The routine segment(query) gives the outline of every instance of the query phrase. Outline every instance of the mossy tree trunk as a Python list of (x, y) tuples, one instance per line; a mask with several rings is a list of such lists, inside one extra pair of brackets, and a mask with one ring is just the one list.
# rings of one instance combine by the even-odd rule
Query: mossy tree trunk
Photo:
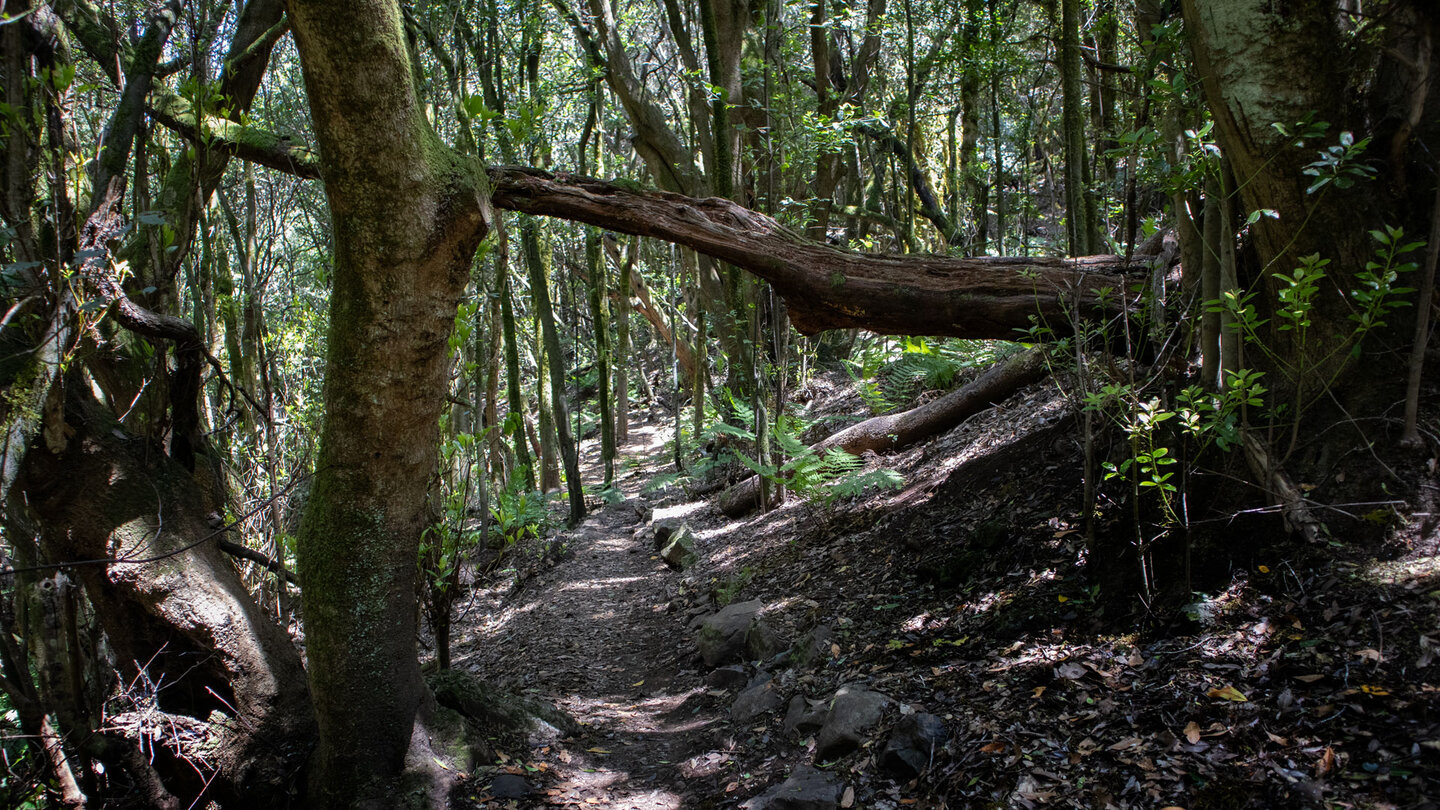
[(400, 8), (389, 0), (292, 0), (288, 5), (319, 148), (321, 173), (331, 213), (335, 248), (323, 421), (312, 495), (298, 538), (310, 680), (321, 733), (309, 780), (312, 807), (395, 807), (416, 721), (426, 697), (416, 653), (415, 571), (419, 540), (426, 521), (425, 491), (436, 464), (437, 425), (448, 391), (448, 339), (476, 249), (487, 228), (487, 189), (481, 168), (445, 147), (427, 120), (415, 90)]
[[(1418, 66), (1440, 54), (1440, 42), (1421, 33), (1440, 25), (1440, 7), (1418, 0), (1389, 3), (1363, 38), (1331, 3), (1307, 2), (1282, 10), (1263, 0), (1184, 1), (1183, 8), (1187, 36), (1215, 123), (1215, 138), (1234, 177), (1236, 219), (1265, 210), (1247, 233), (1256, 261), (1238, 281), (1243, 286), (1264, 290), (1255, 302), (1265, 318), (1278, 306), (1281, 274), (1290, 274), (1308, 254), (1330, 260), (1309, 330), (1279, 330), (1282, 319), (1271, 317), (1263, 336), (1269, 350), (1246, 359), (1273, 372), (1266, 381), (1273, 392), (1286, 388), (1298, 403), (1319, 401), (1328, 386), (1352, 410), (1362, 400), (1391, 402), (1398, 398), (1398, 364), (1390, 353), (1371, 352), (1363, 364), (1352, 363), (1353, 319), (1360, 300), (1351, 294), (1364, 285), (1357, 277), (1377, 247), (1368, 232), (1383, 226), (1404, 226), (1408, 236), (1424, 237), (1433, 186), (1407, 179), (1430, 174), (1435, 146), (1440, 140), (1440, 83), (1431, 83), (1427, 94), (1411, 92), (1422, 78)], [(1368, 167), (1376, 177), (1311, 187), (1326, 176), (1304, 174), (1322, 151), (1342, 142), (1343, 132), (1351, 132), (1356, 143), (1369, 136), (1370, 145), (1343, 165)], [(1320, 137), (1299, 138), (1306, 120), (1326, 123)], [(1412, 128), (1403, 125), (1408, 119), (1425, 122)]]
[(1071, 256), (1089, 255), (1094, 252), (1095, 239), (1086, 199), (1089, 192), (1088, 161), (1085, 137), (1080, 46), (1080, 0), (1061, 0), (1061, 56), (1062, 110), (1065, 152), (1066, 216)]
[[(585, 516), (584, 496), (579, 468), (578, 449), (572, 435), (565, 386), (566, 359), (561, 346), (549, 291), (548, 273), (551, 263), (541, 250), (538, 220), (526, 217), (521, 224), (532, 295), (547, 368), (554, 432), (565, 469), (567, 490), (569, 498), (568, 520), (571, 526), (577, 525)], [(546, 381), (541, 381), (537, 385), (543, 386)]]
[(619, 272), (616, 323), (615, 402), (616, 417), (615, 426), (615, 443), (623, 446), (628, 440), (628, 432), (630, 401), (629, 396), (629, 371), (631, 347), (630, 323), (631, 317), (631, 280), (636, 249), (632, 246), (623, 261), (619, 262)]

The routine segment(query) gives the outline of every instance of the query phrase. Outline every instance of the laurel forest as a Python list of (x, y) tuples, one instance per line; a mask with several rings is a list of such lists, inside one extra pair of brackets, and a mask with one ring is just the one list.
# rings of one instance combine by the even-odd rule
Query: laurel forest
[[(715, 680), (705, 632), (664, 678), (716, 699), (726, 689), (794, 690), (830, 677), (817, 739), (780, 748), (741, 705), (683, 734), (735, 725), (727, 745), (678, 736), (721, 759), (665, 770), (653, 805), (616, 797), (649, 763), (615, 753), (606, 801), (619, 806), (932, 806), (1163, 806), (1276, 806), (1277, 799), (1382, 807), (1436, 795), (1432, 605), (1394, 602), (1433, 590), (1437, 433), (1431, 330), (1440, 217), (1440, 9), (1421, 0), (1274, 3), (1257, 0), (791, 0), (245, 0), (5, 0), (0, 21), (3, 454), (0, 550), (0, 803), (17, 807), (472, 807), (591, 791), (568, 753), (613, 754), (590, 720), (518, 755), (495, 725), (536, 700), (491, 689), (481, 634), (510, 614), (478, 597), (500, 577), (583, 575), (575, 547), (627, 514), (654, 525), (661, 555), (624, 555), (663, 596), (631, 635), (652, 644), (725, 614), (735, 597), (811, 599), (818, 657), (751, 646), (738, 684)], [(862, 589), (805, 582), (914, 580), (915, 616), (971, 615), (1039, 593), (1065, 622), (1091, 622), (1087, 644), (1129, 644), (1116, 667), (1154, 661), (1226, 592), (1298, 635), (1318, 596), (1305, 572), (1375, 557), (1415, 563), (1357, 627), (1296, 691), (1336, 683), (1330, 701), (1276, 686), (1277, 714), (1240, 760), (1173, 765), (1260, 722), (1159, 720), (1114, 745), (1068, 738), (1076, 716), (1053, 712), (1034, 735), (1006, 735), (957, 708), (917, 716), (914, 708), (992, 691), (1002, 674), (937, 686), (969, 665), (1008, 672), (1000, 654), (1049, 663), (1022, 688), (1037, 712), (1088, 676), (1042, 651), (1066, 631), (976, 629), (915, 647), (926, 621), (883, 630)], [(917, 698), (874, 703), (877, 728), (930, 736), (929, 754), (906, 760), (895, 741), (832, 746), (859, 681), (899, 699), (874, 656), (912, 650)], [(995, 505), (976, 527), (905, 540), (882, 526), (957, 526), (936, 509), (1015, 503), (1015, 490), (1059, 495), (1023, 515)], [(1327, 716), (1409, 717), (1405, 732), (1309, 726), (1285, 712), (1298, 700)], [(607, 622), (580, 601), (533, 645), (577, 644)], [(1269, 687), (1214, 682), (1194, 699), (1235, 707)], [(1017, 563), (1008, 585), (984, 585), (998, 560), (1058, 550), (1066, 564)], [(764, 537), (790, 537), (785, 554), (719, 568)], [(680, 503), (713, 521), (680, 531), (656, 516)], [(536, 662), (539, 683), (562, 666), (532, 646), (506, 660)], [(1263, 650), (1294, 673), (1309, 648)], [(660, 670), (616, 663), (636, 688)], [(1161, 699), (1159, 686), (1126, 686), (1124, 700)], [(651, 762), (691, 756), (638, 744)], [(863, 536), (864, 562), (839, 560)]]

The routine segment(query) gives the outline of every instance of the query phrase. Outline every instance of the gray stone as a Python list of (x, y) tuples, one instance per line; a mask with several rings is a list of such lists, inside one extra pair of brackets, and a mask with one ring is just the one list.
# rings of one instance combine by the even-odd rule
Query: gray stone
[(773, 628), (767, 621), (757, 616), (752, 622), (745, 635), (745, 652), (750, 660), (767, 661), (786, 648), (786, 642)]
[(698, 634), (698, 646), (703, 661), (709, 668), (744, 661), (747, 635), (751, 625), (764, 605), (759, 599), (729, 605), (702, 621)]
[(653, 533), (655, 546), (658, 549), (664, 546), (677, 533), (691, 531), (688, 525), (681, 519), (677, 517), (670, 517), (657, 520), (652, 519), (649, 527)]
[(728, 665), (716, 669), (707, 675), (705, 681), (706, 685), (712, 688), (723, 689), (737, 689), (747, 684), (748, 677), (743, 666), (737, 665)]
[(538, 747), (554, 743), (566, 736), (566, 732), (555, 725), (543, 719), (536, 717), (526, 737), (528, 743), (533, 747)]
[(834, 638), (832, 630), (827, 624), (814, 628), (790, 647), (789, 654), (790, 661), (794, 666), (804, 669), (818, 667), (829, 659)]
[(803, 737), (818, 731), (823, 725), (826, 713), (824, 701), (812, 701), (801, 695), (797, 695), (791, 699), (782, 727), (785, 734), (796, 737)]
[(490, 795), (495, 798), (522, 798), (534, 792), (532, 786), (521, 776), (510, 774), (500, 774), (495, 777), (490, 786)]
[(901, 719), (890, 736), (881, 754), (880, 761), (882, 768), (899, 778), (907, 780), (918, 775), (929, 767), (949, 739), (949, 731), (940, 717), (925, 713), (918, 713)]
[(856, 750), (863, 744), (866, 734), (881, 718), (891, 702), (885, 695), (856, 686), (847, 685), (840, 688), (833, 698), (823, 726), (817, 735), (815, 756), (818, 761), (832, 760)]
[[(686, 526), (681, 526), (679, 529), (669, 534), (660, 552), (660, 556), (669, 566), (678, 570), (682, 570), (694, 564), (698, 557), (696, 552), (693, 532)], [(657, 530), (657, 538), (660, 536)]]
[(654, 528), (649, 526), (643, 526), (633, 532), (632, 537), (633, 542), (638, 546), (642, 546), (648, 544), (654, 545), (657, 551), (660, 545), (656, 543), (656, 534)]
[(732, 720), (739, 725), (747, 724), (762, 715), (780, 707), (784, 702), (777, 683), (769, 673), (761, 673), (738, 695), (731, 708)]
[(787, 780), (741, 805), (745, 810), (834, 810), (838, 808), (844, 785), (838, 775), (815, 770), (808, 766), (800, 765)]

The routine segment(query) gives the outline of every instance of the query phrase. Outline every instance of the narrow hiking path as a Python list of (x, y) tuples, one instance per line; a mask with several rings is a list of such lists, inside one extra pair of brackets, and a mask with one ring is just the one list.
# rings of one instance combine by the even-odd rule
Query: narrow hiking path
[[(723, 788), (711, 780), (725, 756), (723, 704), (707, 692), (695, 665), (696, 645), (684, 626), (690, 615), (677, 609), (682, 577), (659, 560), (650, 544), (634, 538), (649, 505), (639, 494), (646, 481), (661, 468), (666, 426), (652, 423), (635, 425), (617, 467), (617, 483), (627, 500), (598, 508), (581, 526), (557, 536), (564, 549), (549, 552), (550, 561), (519, 558), (512, 563), (519, 571), (506, 585), (482, 591), (456, 644), (455, 667), (478, 673), (501, 688), (556, 706), (580, 724), (578, 732), (533, 736), (525, 750), (501, 750), (495, 776), (478, 780), (481, 807), (597, 806), (656, 810), (698, 806), (698, 798)], [(598, 446), (585, 447), (586, 481), (599, 480)]]
[[(768, 513), (727, 521), (706, 501), (640, 490), (669, 466), (666, 423), (636, 424), (617, 471), (626, 501), (599, 508), (582, 527), (530, 544), (504, 561), (515, 573), (487, 578), (456, 628), (455, 665), (515, 694), (558, 707), (580, 725), (494, 743), (495, 757), (474, 770), (472, 808), (606, 807), (643, 809), (938, 810), (948, 807), (1270, 808), (1326, 805), (1437, 810), (1440, 740), (1435, 627), (1440, 626), (1440, 535), (1429, 518), (1314, 548), (1255, 516), (1226, 518), (1228, 558), (1196, 570), (1191, 602), (1152, 609), (1134, 598), (1134, 568), (1092, 556), (1080, 519), (1082, 452), (1061, 393), (1044, 383), (930, 441), (868, 462), (902, 473), (905, 487), (825, 504), (792, 500)], [(699, 661), (698, 628), (747, 605), (762, 607), (745, 630), (744, 663), (711, 668)], [(693, 528), (699, 560), (682, 575), (657, 560), (648, 523)], [(1416, 518), (1440, 513), (1434, 472), (1416, 465)], [(763, 624), (777, 641), (761, 653), (749, 646)], [(586, 444), (587, 482), (599, 481), (595, 447)]]

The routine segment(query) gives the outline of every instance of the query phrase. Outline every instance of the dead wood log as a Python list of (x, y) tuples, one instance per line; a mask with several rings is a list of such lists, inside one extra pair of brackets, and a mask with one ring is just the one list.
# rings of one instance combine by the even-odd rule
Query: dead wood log
[[(840, 431), (810, 447), (815, 453), (822, 454), (836, 448), (855, 454), (871, 451), (887, 451), (901, 448), (954, 427), (965, 419), (1006, 399), (1021, 388), (1043, 378), (1048, 371), (1040, 350), (1030, 349), (993, 366), (972, 382), (933, 401), (905, 412), (875, 417)], [(723, 492), (716, 503), (723, 513), (733, 517), (742, 515), (759, 506), (760, 477), (752, 476)]]

